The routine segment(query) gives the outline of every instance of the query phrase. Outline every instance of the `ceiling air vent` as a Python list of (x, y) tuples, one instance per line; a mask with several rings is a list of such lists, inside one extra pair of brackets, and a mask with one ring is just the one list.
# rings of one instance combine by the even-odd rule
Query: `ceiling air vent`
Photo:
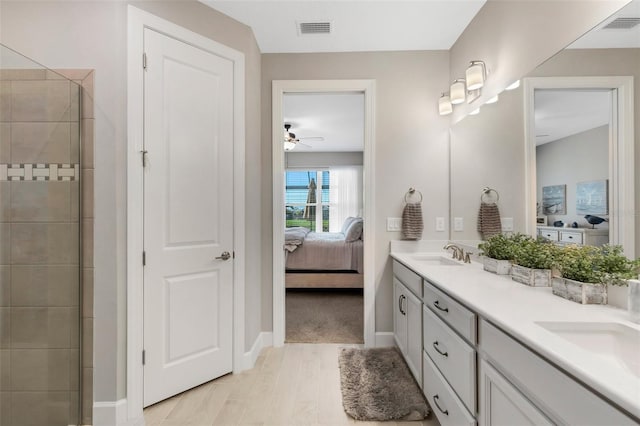
[(640, 24), (640, 18), (634, 17), (623, 17), (615, 19), (601, 29), (630, 29), (635, 27)]
[(332, 23), (329, 21), (320, 21), (318, 22), (298, 22), (298, 31), (299, 35), (320, 34), (330, 34), (332, 29)]

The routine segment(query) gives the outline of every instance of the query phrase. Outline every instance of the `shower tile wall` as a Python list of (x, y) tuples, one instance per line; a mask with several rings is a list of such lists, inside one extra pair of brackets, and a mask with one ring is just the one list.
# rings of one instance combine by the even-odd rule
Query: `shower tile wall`
[[(92, 343), (92, 305), (84, 296), (92, 294), (93, 266), (84, 264), (82, 274), (90, 289), (83, 286), (82, 306), (80, 298), (80, 250), (92, 250), (92, 241), (80, 242), (80, 220), (84, 229), (92, 228), (92, 187), (81, 212), (79, 202), (81, 177), (91, 175), (91, 169), (80, 169), (80, 155), (86, 153), (80, 147), (81, 120), (93, 120), (92, 114), (88, 117), (81, 116), (80, 86), (55, 73), (45, 70), (0, 70), (0, 424), (8, 426), (29, 425), (63, 425), (79, 423), (79, 392), (81, 379), (91, 391), (92, 381), (84, 377), (92, 373), (79, 368), (82, 349), (88, 359), (83, 366), (91, 367)], [(80, 345), (80, 315), (82, 308), (84, 343)], [(83, 146), (94, 141), (83, 129)], [(84, 77), (92, 80), (93, 74), (83, 70)], [(87, 166), (93, 167), (93, 158)]]

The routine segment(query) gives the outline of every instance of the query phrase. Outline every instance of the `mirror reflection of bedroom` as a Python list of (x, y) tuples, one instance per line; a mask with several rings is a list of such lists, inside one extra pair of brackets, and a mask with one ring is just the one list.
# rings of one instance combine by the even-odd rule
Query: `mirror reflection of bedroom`
[(286, 93), (283, 100), (285, 167), (285, 308), (286, 328), (285, 341), (289, 343), (364, 343), (363, 318), (364, 314), (363, 297), (363, 160), (364, 138), (364, 93)]

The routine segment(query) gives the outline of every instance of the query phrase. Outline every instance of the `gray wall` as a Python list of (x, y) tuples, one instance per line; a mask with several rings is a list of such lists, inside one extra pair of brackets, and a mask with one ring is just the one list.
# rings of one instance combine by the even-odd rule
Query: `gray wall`
[[(536, 174), (537, 196), (538, 203), (542, 200), (542, 187), (552, 185), (566, 185), (566, 215), (548, 215), (548, 225), (558, 220), (571, 224), (575, 221), (581, 227), (591, 227), (584, 218), (584, 214), (576, 215), (576, 183), (581, 182), (608, 179), (609, 173), (608, 161), (609, 149), (609, 126), (605, 125), (538, 146), (536, 150)], [(606, 221), (597, 227), (602, 228), (609, 227)]]
[(262, 59), (262, 86), (263, 184), (263, 267), (262, 274), (264, 282), (262, 312), (263, 330), (272, 330), (272, 260), (271, 253), (272, 221), (271, 154), (268, 148), (271, 143), (271, 80), (318, 79), (376, 79), (376, 139), (374, 172), (375, 176), (375, 236), (376, 240), (374, 269), (376, 290), (376, 331), (392, 331), (392, 291), (391, 268), (388, 258), (390, 240), (400, 238), (399, 232), (386, 232), (386, 217), (401, 217), (404, 195), (411, 186), (425, 193), (423, 208), (425, 224), (424, 239), (446, 239), (446, 233), (435, 233), (435, 216), (448, 217), (448, 119), (438, 116), (437, 103), (441, 88), (448, 84), (448, 53), (444, 51), (422, 51), (415, 52), (335, 53), (311, 54), (263, 54)]
[(319, 152), (315, 153), (303, 152), (287, 152), (285, 155), (285, 168), (290, 167), (317, 167), (340, 166), (352, 166), (363, 165), (363, 152)]
[[(94, 361), (95, 371), (94, 400), (99, 401), (115, 401), (126, 396), (126, 124), (126, 64), (127, 2), (99, 1), (86, 2), (30, 1), (11, 2), (3, 1), (0, 5), (0, 42), (51, 68), (72, 68), (95, 69), (95, 223), (94, 236), (95, 258), (95, 284)], [(152, 1), (130, 2), (136, 6), (245, 53), (246, 79), (246, 183), (248, 200), (259, 199), (261, 171), (260, 118), (260, 54), (251, 29), (194, 0), (177, 1)], [(259, 271), (251, 266), (260, 263), (261, 254), (260, 209), (249, 209), (246, 213), (247, 224), (246, 283), (246, 346), (250, 348), (261, 328), (259, 315), (250, 315), (260, 310), (261, 291)]]

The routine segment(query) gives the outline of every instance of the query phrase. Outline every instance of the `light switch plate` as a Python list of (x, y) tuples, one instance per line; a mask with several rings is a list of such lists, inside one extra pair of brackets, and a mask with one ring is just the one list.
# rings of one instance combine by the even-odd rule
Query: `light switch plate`
[(455, 217), (454, 220), (454, 231), (463, 231), (464, 229), (463, 217)]
[(502, 231), (513, 231), (514, 229), (514, 222), (513, 218), (509, 217), (510, 218), (503, 218), (501, 219), (501, 223)]
[(436, 231), (440, 232), (445, 231), (445, 221), (444, 217), (436, 217)]
[(392, 232), (401, 231), (402, 222), (402, 218), (393, 218), (389, 217), (391, 218), (387, 218), (387, 231)]

